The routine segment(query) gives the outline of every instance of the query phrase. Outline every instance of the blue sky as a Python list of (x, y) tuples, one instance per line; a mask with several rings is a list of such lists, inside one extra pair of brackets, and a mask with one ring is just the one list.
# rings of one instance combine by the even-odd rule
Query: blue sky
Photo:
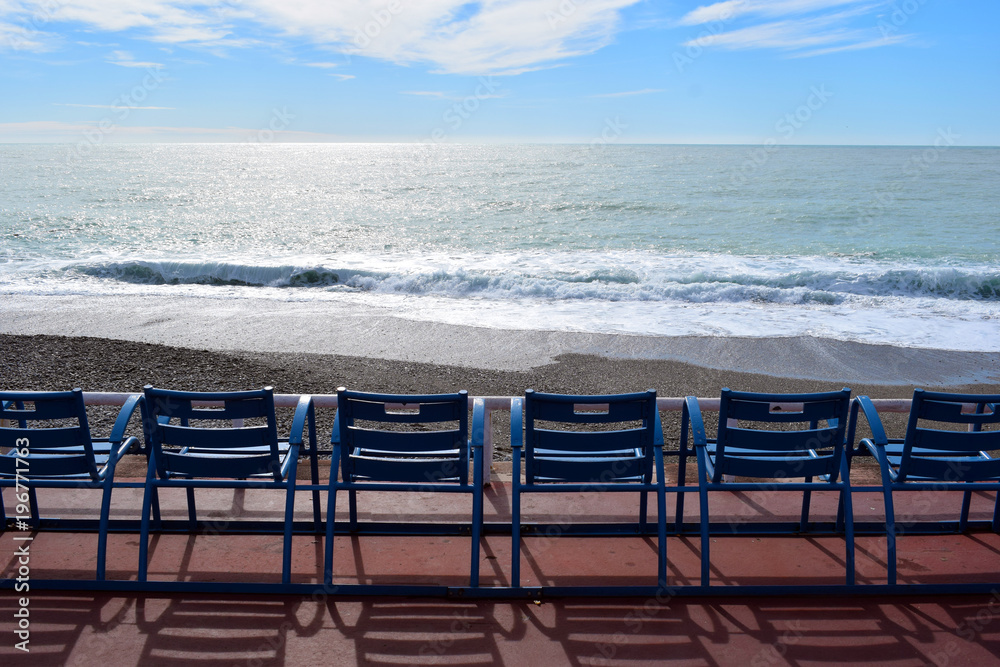
[(101, 142), (126, 141), (501, 141), (831, 144), (933, 144), (943, 136), (958, 145), (1000, 145), (1000, 39), (1000, 3), (990, 0), (728, 0), (720, 3), (647, 0), (306, 0), (278, 3), (268, 0), (0, 0), (0, 141)]

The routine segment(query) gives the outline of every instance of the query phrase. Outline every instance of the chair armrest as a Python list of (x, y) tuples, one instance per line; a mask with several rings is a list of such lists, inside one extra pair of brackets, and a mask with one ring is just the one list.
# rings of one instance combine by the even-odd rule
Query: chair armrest
[(661, 418), (658, 408), (654, 413), (655, 414), (654, 427), (654, 447), (662, 450), (664, 446), (664, 441)]
[(485, 402), (481, 397), (473, 400), (473, 410), (471, 430), (471, 439), (470, 444), (473, 450), (484, 448), (484, 439), (486, 424), (486, 417)]
[(523, 414), (524, 398), (512, 398), (511, 403), (511, 420), (510, 435), (512, 448), (518, 450), (522, 448), (523, 444)]
[(689, 396), (684, 399), (684, 403), (682, 409), (682, 420), (688, 421), (693, 438), (693, 443), (695, 447), (707, 447), (707, 439), (704, 424), (697, 397)]
[(871, 432), (872, 436), (870, 440), (875, 447), (884, 449), (888, 442), (882, 422), (874, 405), (869, 397), (864, 395), (853, 398), (848, 431), (848, 445), (853, 453), (859, 412), (863, 414)]
[(687, 431), (689, 427), (692, 435), (694, 448), (697, 458), (699, 470), (699, 486), (703, 485), (705, 481), (715, 479), (715, 467), (707, 448), (708, 443), (703, 419), (697, 397), (693, 396), (686, 396), (682, 408), (682, 427), (685, 431), (682, 435), (686, 442)]
[[(125, 435), (125, 431), (129, 423), (137, 408), (141, 409), (144, 404), (144, 396), (141, 394), (132, 394), (126, 401), (120, 410), (112, 429), (109, 440), (114, 450), (116, 445), (120, 445), (126, 440)], [(128, 440), (136, 440), (134, 437)]]
[[(301, 395), (295, 410), (289, 438), (289, 444), (301, 446), (303, 443), (303, 432), (306, 426), (307, 418), (311, 424), (314, 420), (314, 406), (313, 401), (310, 395)], [(310, 448), (315, 448), (315, 443), (310, 441)]]

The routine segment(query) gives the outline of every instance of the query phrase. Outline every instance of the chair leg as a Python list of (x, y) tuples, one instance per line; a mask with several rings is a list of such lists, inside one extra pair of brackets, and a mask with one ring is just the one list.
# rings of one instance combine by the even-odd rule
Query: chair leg
[(97, 556), (97, 566), (96, 577), (97, 581), (105, 581), (106, 571), (107, 538), (109, 519), (111, 494), (113, 488), (110, 481), (105, 481), (102, 496), (102, 501), (100, 518), (99, 523), (99, 536)]
[[(647, 529), (648, 501), (648, 492), (644, 490), (640, 492), (639, 522), (639, 526), (641, 534), (645, 534)], [(651, 479), (643, 482), (650, 485)]]
[(292, 545), (292, 540), (294, 516), (294, 509), (295, 477), (294, 466), (292, 466), (291, 471), (286, 482), (286, 500), (283, 550), (282, 579), (282, 584), (289, 584), (290, 580)]
[(38, 529), (40, 526), (40, 512), (38, 507), (36, 491), (34, 487), (28, 487), (29, 499), (30, 517), (29, 522), (33, 529)]
[[(333, 548), (335, 529), (336, 503), (337, 487), (335, 482), (330, 485), (328, 493), (328, 502), (326, 522), (326, 532), (324, 558), (324, 569), (323, 580), (324, 584), (328, 585), (332, 584), (333, 562)], [(335, 476), (337, 471), (333, 470), (330, 476)], [(335, 455), (334, 462), (339, 459)]]
[(147, 484), (144, 494), (140, 530), (140, 545), (137, 581), (143, 582), (147, 581), (148, 559), (148, 544), (150, 521), (151, 501), (156, 489), (150, 485), (150, 481), (147, 479)]
[[(803, 492), (803, 499), (799, 529), (800, 532), (806, 532), (808, 528), (808, 519), (811, 503), (811, 490), (808, 489)], [(812, 477), (806, 477), (804, 482), (811, 483), (812, 481)]]
[(845, 494), (845, 515), (846, 513), (845, 526), (846, 558), (846, 581), (847, 585), (856, 585), (855, 545), (852, 502), (850, 498), (850, 493), (848, 490)]
[(482, 491), (483, 487), (482, 472), (482, 463), (479, 456), (473, 456), (474, 469), (473, 480), (473, 502), (471, 559), (470, 580), (470, 586), (474, 588), (479, 586), (481, 538), (483, 519), (483, 502)]
[(665, 489), (661, 479), (660, 487), (657, 491), (658, 503), (658, 579), (658, 586), (661, 590), (666, 589), (667, 583), (667, 553), (666, 530), (666, 500)]
[(157, 509), (156, 521), (159, 527), (160, 518), (158, 514), (158, 489), (156, 483), (156, 469), (155, 456), (150, 456), (148, 463), (144, 491), (140, 528), (140, 548), (137, 580), (144, 583), (147, 579), (148, 563), (148, 548), (151, 508), (155, 505)]
[(513, 460), (512, 504), (511, 533), (512, 537), (511, 556), (511, 586), (515, 588), (520, 587), (520, 494), (520, 466), (521, 454), (520, 449), (515, 449)]
[(839, 532), (845, 530), (845, 517), (844, 498), (842, 493), (838, 502), (837, 516), (835, 522), (835, 530)]
[(996, 497), (994, 511), (992, 522), (992, 528), (993, 532), (1000, 532), (1000, 491), (996, 491)]
[(152, 517), (155, 524), (158, 528), (160, 526), (161, 518), (159, 500), (158, 493), (158, 489), (154, 486), (152, 497)]
[(971, 505), (971, 501), (972, 495), (971, 491), (965, 491), (963, 494), (963, 501), (959, 524), (959, 532), (964, 533), (968, 527), (968, 518)]
[(710, 584), (710, 547), (709, 526), (708, 495), (704, 480), (700, 480), (699, 496), (700, 512), (701, 548), (701, 585), (707, 588)]
[(897, 583), (897, 538), (894, 514), (894, 508), (891, 491), (890, 487), (884, 486), (883, 491), (886, 520), (887, 554), (887, 562), (888, 574), (887, 578), (888, 584), (893, 585)]
[(848, 462), (842, 459), (841, 468), (841, 505), (844, 515), (846, 559), (846, 584), (852, 587), (856, 582), (855, 545), (853, 517), (853, 503), (850, 486)]
[(356, 532), (358, 530), (357, 507), (357, 501), (356, 490), (350, 488), (349, 493), (349, 512), (350, 528), (352, 532)]
[(189, 486), (186, 491), (188, 514), (191, 532), (196, 532), (197, 528), (196, 507), (195, 503), (194, 488)]

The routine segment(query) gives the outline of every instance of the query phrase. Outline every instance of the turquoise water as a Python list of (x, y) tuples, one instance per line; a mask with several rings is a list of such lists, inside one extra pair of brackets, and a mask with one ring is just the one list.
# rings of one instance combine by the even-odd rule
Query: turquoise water
[(84, 156), (58, 145), (0, 145), (0, 294), (172, 294), (205, 299), (255, 297), (284, 300), (343, 300), (382, 305), (404, 317), (500, 326), (671, 335), (818, 335), (843, 339), (963, 349), (997, 349), (1000, 319), (1000, 148), (782, 147), (769, 153), (750, 146), (444, 146), (393, 144), (100, 145)]

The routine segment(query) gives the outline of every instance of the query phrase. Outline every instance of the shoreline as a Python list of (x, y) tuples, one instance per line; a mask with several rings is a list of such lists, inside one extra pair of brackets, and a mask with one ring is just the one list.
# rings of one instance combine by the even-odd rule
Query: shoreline
[(393, 316), (389, 309), (353, 308), (344, 304), (243, 299), (213, 299), (209, 305), (202, 299), (125, 296), (18, 296), (0, 303), (0, 336), (59, 336), (160, 345), (238, 355), (309, 355), (376, 360), (386, 363), (419, 364), (487, 372), (530, 373), (561, 362), (568, 354), (610, 360), (626, 365), (655, 362), (685, 365), (719, 373), (749, 374), (796, 380), (883, 386), (922, 386), (942, 388), (964, 385), (1000, 385), (1000, 351), (975, 352), (880, 345), (804, 336), (746, 338), (698, 336), (669, 337), (518, 329), (500, 329), (405, 319)]

